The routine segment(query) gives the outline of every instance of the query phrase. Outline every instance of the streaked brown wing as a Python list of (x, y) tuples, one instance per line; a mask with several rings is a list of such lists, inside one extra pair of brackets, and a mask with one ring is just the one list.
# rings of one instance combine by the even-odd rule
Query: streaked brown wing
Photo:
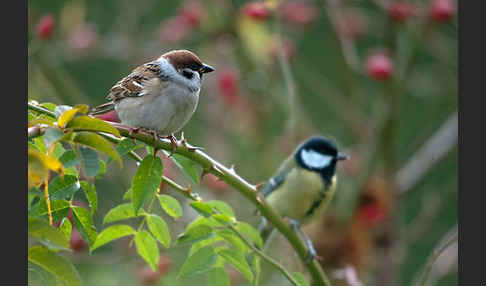
[(134, 69), (131, 74), (130, 74), (115, 84), (110, 90), (109, 94), (105, 99), (112, 101), (116, 101), (126, 97), (134, 97), (143, 96), (144, 82), (159, 76), (159, 64), (152, 62), (150, 62)]

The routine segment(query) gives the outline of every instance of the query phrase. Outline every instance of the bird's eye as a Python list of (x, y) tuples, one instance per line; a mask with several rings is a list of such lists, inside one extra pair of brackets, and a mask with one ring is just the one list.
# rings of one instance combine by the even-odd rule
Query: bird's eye
[(185, 70), (184, 71), (183, 69), (182, 74), (185, 78), (189, 79), (189, 80), (193, 78), (194, 74), (193, 72)]

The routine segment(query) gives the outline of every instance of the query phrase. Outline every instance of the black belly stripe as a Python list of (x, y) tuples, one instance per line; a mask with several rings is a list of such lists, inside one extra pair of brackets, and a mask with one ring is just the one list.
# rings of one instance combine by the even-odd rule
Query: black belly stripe
[(306, 216), (311, 216), (316, 209), (318, 208), (324, 199), (326, 195), (325, 192), (320, 192), (320, 198), (312, 204), (311, 208), (306, 212)]

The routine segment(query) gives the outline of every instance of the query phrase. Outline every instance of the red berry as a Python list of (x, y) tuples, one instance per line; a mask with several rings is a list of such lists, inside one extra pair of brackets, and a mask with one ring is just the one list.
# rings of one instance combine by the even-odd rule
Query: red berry
[(193, 27), (198, 27), (201, 22), (203, 14), (204, 8), (204, 7), (201, 2), (197, 1), (191, 1), (184, 4), (179, 13), (179, 14), (184, 20), (188, 26)]
[(387, 79), (391, 77), (393, 72), (393, 62), (388, 56), (383, 53), (374, 53), (366, 59), (365, 65), (366, 73), (372, 78), (378, 80), (383, 80)]
[(315, 21), (318, 15), (317, 9), (314, 5), (309, 2), (305, 1), (292, 1), (290, 2), (284, 2), (281, 7), (280, 14), (283, 20), (289, 23), (296, 25), (303, 26), (308, 25)]
[(451, 0), (432, 0), (429, 7), (429, 15), (431, 19), (437, 22), (442, 22), (449, 21), (454, 15), (456, 11), (456, 7), (455, 3)]
[(217, 85), (225, 102), (229, 105), (233, 105), (238, 99), (239, 95), (239, 85), (238, 87), (239, 78), (238, 74), (235, 70), (231, 69), (226, 69), (218, 73), (217, 80)]
[(385, 213), (383, 209), (378, 203), (374, 202), (369, 204), (368, 204), (361, 207), (360, 208), (358, 212), (358, 218), (369, 226), (373, 226), (377, 224), (382, 221), (385, 217)]
[(55, 18), (50, 14), (49, 14), (42, 17), (37, 24), (36, 29), (37, 27), (37, 35), (42, 39), (48, 39), (52, 34), (55, 27)]
[(251, 2), (246, 4), (243, 8), (243, 12), (248, 16), (253, 19), (258, 20), (264, 20), (268, 18), (270, 14), (270, 12), (264, 3), (256, 2)]
[(75, 252), (80, 252), (86, 249), (87, 249), (88, 245), (83, 239), (79, 232), (75, 229), (73, 227), (71, 235), (70, 242), (71, 249)]
[(398, 2), (394, 2), (389, 5), (387, 9), (388, 13), (388, 15), (391, 19), (392, 21), (400, 23), (403, 23), (411, 17), (416, 15), (417, 13), (417, 7), (411, 3), (405, 2), (400, 2), (402, 1)]

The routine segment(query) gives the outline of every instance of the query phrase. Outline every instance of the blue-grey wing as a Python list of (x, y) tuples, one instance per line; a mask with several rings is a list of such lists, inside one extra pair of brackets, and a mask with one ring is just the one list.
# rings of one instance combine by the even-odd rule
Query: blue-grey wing
[(284, 183), (285, 180), (287, 176), (293, 168), (294, 167), (290, 167), (285, 169), (284, 169), (279, 172), (273, 177), (269, 180), (262, 191), (262, 194), (266, 197)]

